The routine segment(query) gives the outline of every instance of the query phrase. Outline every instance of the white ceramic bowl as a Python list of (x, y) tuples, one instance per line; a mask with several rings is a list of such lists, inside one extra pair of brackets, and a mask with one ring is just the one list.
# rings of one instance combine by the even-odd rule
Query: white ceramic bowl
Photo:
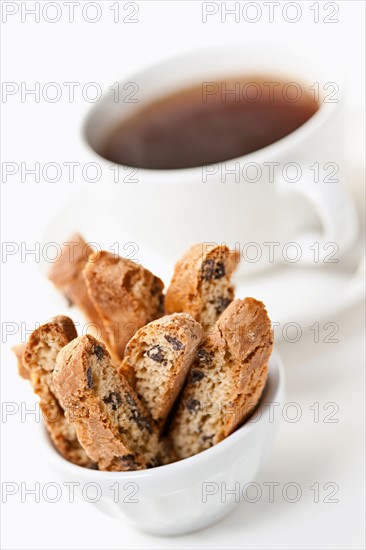
[(43, 451), (52, 467), (63, 482), (75, 483), (75, 494), (88, 502), (92, 502), (103, 512), (118, 519), (126, 520), (143, 530), (158, 535), (176, 535), (198, 530), (217, 521), (229, 513), (237, 504), (237, 496), (228, 494), (225, 499), (224, 490), (230, 491), (235, 487), (241, 492), (245, 484), (253, 482), (259, 469), (269, 456), (278, 422), (277, 418), (271, 421), (268, 404), (275, 403), (282, 404), (284, 391), (284, 375), (282, 365), (278, 355), (273, 354), (269, 364), (269, 376), (259, 407), (253, 417), (246, 422), (243, 426), (219, 444), (197, 455), (172, 464), (136, 472), (105, 472), (86, 469), (72, 464), (62, 458), (53, 447), (44, 429), (42, 431), (42, 439)]

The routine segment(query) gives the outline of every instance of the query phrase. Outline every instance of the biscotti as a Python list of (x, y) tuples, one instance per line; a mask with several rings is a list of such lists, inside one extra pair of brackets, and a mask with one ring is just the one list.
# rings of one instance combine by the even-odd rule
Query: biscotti
[(64, 408), (68, 419), (75, 427), (80, 442), (88, 454), (98, 465), (99, 469), (116, 471), (135, 470), (157, 465), (163, 462), (157, 431), (153, 421), (126, 380), (112, 367), (109, 353), (103, 343), (90, 335), (85, 335), (74, 340), (59, 353), (53, 376), (58, 397)]
[(263, 304), (252, 298), (234, 301), (220, 317), (212, 331), (198, 350), (170, 430), (171, 439), (179, 458), (189, 457), (214, 445), (229, 435), (247, 418), (257, 405), (267, 378), (267, 366), (273, 345), (273, 334), (270, 320)]
[(89, 298), (86, 286), (82, 272), (87, 263), (89, 256), (93, 253), (93, 249), (89, 246), (79, 234), (73, 234), (65, 245), (61, 252), (60, 256), (51, 269), (48, 276), (50, 281), (54, 284), (56, 288), (62, 292), (66, 298), (70, 306), (74, 305), (78, 307), (89, 321), (96, 325), (96, 331), (101, 331), (103, 326), (99, 316), (93, 304)]
[(93, 463), (79, 444), (74, 427), (66, 419), (62, 408), (56, 396), (52, 375), (56, 362), (56, 358), (60, 350), (77, 336), (74, 324), (68, 317), (59, 316), (33, 331), (25, 347), (23, 355), (22, 362), (29, 374), (30, 381), (35, 393), (40, 397), (40, 406), (47, 429), (56, 448), (64, 458), (80, 466), (93, 467)]
[(107, 252), (103, 251), (91, 255), (83, 272), (89, 296), (103, 323), (107, 346), (112, 355), (122, 359), (126, 344), (139, 328), (153, 320), (163, 315), (163, 290), (164, 286), (161, 280), (139, 264)]
[(196, 351), (203, 338), (203, 328), (189, 314), (179, 313), (163, 317), (150, 323), (139, 330), (129, 342), (126, 348), (124, 360), (121, 367), (123, 372), (132, 371), (134, 376), (134, 388), (138, 396), (147, 408), (161, 430), (185, 380), (186, 376), (195, 356)]
[(164, 285), (160, 279), (139, 264), (105, 251), (94, 253), (80, 235), (74, 235), (62, 251), (60, 259), (51, 271), (50, 278), (69, 300), (80, 308), (91, 322), (86, 328), (93, 333), (78, 337), (71, 319), (60, 316), (33, 332), (24, 351), (20, 345), (13, 348), (18, 360), (19, 375), (29, 379), (40, 398), (41, 406), (52, 440), (63, 457), (76, 464), (107, 471), (132, 471), (159, 466), (192, 456), (213, 446), (228, 436), (248, 418), (257, 406), (266, 383), (269, 359), (273, 345), (272, 327), (264, 305), (251, 297), (235, 301), (231, 277), (239, 260), (239, 254), (223, 244), (203, 243), (191, 247), (176, 265), (173, 277), (164, 300)]
[(239, 260), (237, 252), (231, 251), (224, 245), (211, 245), (203, 243), (192, 246), (175, 265), (174, 274), (167, 292), (165, 300), (165, 311), (169, 314), (176, 312), (187, 312), (207, 330), (213, 325), (221, 314), (234, 298), (234, 289), (230, 282), (230, 278)]

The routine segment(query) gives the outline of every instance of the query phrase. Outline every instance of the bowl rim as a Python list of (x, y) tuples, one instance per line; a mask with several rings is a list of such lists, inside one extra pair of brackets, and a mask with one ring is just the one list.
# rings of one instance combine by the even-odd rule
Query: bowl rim
[[(171, 475), (175, 476), (189, 466), (197, 466), (213, 459), (219, 455), (227, 452), (240, 440), (244, 439), (254, 432), (259, 430), (266, 421), (265, 415), (261, 415), (256, 422), (250, 422), (250, 418), (239, 428), (221, 442), (208, 449), (190, 457), (168, 464), (148, 469), (123, 472), (100, 471), (87, 468), (74, 464), (63, 458), (53, 446), (43, 422), (40, 423), (41, 438), (45, 453), (51, 462), (71, 475), (86, 477), (91, 480), (100, 481), (110, 479), (130, 481), (134, 479), (159, 478)], [(263, 410), (265, 405), (269, 403), (280, 403), (283, 397), (284, 387), (284, 370), (282, 362), (277, 352), (273, 351), (268, 364), (268, 376), (265, 388), (260, 400), (258, 410)]]

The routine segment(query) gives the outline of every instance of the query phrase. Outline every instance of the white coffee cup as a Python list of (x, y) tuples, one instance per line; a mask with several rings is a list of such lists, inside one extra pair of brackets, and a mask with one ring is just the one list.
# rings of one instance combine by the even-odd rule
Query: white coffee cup
[(85, 147), (89, 148), (89, 156), (99, 154), (111, 129), (153, 100), (192, 85), (246, 75), (272, 76), (288, 84), (287, 93), (296, 91), (296, 86), (290, 83), (300, 83), (319, 96), (320, 108), (308, 121), (287, 136), (268, 146), (247, 155), (214, 165), (193, 168), (161, 170), (135, 169), (125, 166), (116, 167), (101, 157), (97, 160), (103, 167), (103, 181), (90, 188), (108, 207), (110, 215), (117, 217), (121, 230), (165, 259), (174, 260), (195, 242), (224, 242), (232, 248), (239, 248), (247, 262), (241, 262), (243, 272), (247, 272), (248, 261), (257, 268), (269, 267), (278, 260), (297, 264), (314, 265), (327, 252), (337, 252), (338, 257), (352, 245), (358, 232), (355, 212), (342, 180), (344, 165), (342, 142), (344, 138), (342, 100), (343, 82), (338, 70), (328, 61), (304, 59), (297, 54), (262, 44), (236, 44), (196, 51), (161, 62), (120, 82), (120, 90), (128, 90), (132, 82), (136, 90), (135, 103), (116, 101), (115, 92), (110, 90), (88, 116), (84, 127)]

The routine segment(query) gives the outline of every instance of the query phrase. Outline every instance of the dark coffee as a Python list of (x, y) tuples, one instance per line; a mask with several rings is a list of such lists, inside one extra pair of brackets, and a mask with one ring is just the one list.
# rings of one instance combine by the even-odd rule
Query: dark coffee
[(284, 82), (272, 77), (250, 76), (215, 82), (207, 82), (164, 97), (141, 108), (138, 112), (115, 127), (106, 140), (101, 155), (113, 162), (146, 169), (172, 169), (193, 167), (221, 162), (247, 154), (269, 145), (289, 134), (303, 124), (317, 111), (319, 106), (306, 86), (296, 83)]

